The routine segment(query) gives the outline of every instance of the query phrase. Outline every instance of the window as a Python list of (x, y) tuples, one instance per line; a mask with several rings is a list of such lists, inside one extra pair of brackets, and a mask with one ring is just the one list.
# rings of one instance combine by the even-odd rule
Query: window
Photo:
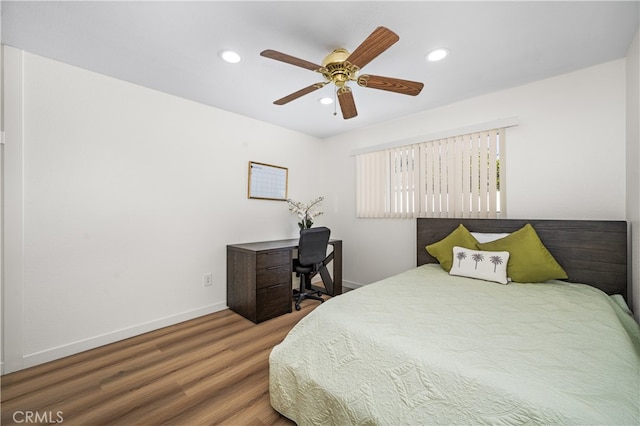
[(500, 128), (423, 142), (356, 155), (357, 181), (357, 217), (394, 217), (401, 218), (424, 217), (462, 217), (495, 218), (503, 208), (504, 201), (500, 196), (500, 159), (504, 168), (504, 156), (505, 128)]

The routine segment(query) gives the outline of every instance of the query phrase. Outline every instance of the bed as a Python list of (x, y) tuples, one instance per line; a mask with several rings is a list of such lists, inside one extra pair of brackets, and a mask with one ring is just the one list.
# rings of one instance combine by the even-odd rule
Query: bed
[[(269, 355), (271, 404), (277, 411), (301, 425), (546, 424), (607, 425), (640, 424), (640, 328), (630, 315), (625, 300), (627, 293), (627, 224), (620, 221), (569, 221), (454, 219), (417, 219), (417, 267), (328, 300), (302, 319)], [(461, 226), (476, 236), (499, 233), (515, 235), (527, 225), (533, 228), (542, 243), (568, 276), (532, 284), (512, 281), (506, 284), (451, 274), (424, 248), (444, 240)], [(500, 239), (484, 245), (500, 244)]]

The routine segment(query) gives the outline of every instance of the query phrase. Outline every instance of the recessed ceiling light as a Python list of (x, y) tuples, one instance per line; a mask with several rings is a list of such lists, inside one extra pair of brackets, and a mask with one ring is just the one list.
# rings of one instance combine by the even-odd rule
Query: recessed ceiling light
[(224, 50), (219, 52), (219, 57), (225, 61), (229, 63), (237, 63), (241, 61), (241, 58), (239, 54), (233, 51), (229, 50)]
[(323, 97), (318, 100), (318, 102), (324, 105), (329, 105), (333, 103), (333, 99), (328, 97)]
[(449, 52), (447, 49), (443, 48), (439, 48), (429, 52), (426, 56), (426, 60), (433, 62), (439, 61), (443, 59), (447, 56), (448, 56)]

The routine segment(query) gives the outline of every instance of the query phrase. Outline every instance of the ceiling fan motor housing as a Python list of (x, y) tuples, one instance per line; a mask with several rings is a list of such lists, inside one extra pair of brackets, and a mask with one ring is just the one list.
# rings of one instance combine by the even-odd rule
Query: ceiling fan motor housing
[(347, 61), (347, 58), (351, 55), (349, 51), (343, 48), (338, 48), (324, 58), (320, 71), (325, 78), (339, 87), (343, 86), (349, 81), (355, 81), (359, 69)]

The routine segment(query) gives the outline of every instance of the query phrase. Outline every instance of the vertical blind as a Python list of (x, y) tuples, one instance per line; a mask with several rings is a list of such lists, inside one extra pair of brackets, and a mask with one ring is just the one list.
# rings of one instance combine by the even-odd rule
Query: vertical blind
[(357, 181), (357, 217), (369, 218), (378, 217), (408, 218), (417, 217), (455, 217), (496, 218), (503, 204), (499, 191), (499, 155), (504, 156), (505, 130), (500, 128), (418, 143), (405, 146), (356, 155)]

